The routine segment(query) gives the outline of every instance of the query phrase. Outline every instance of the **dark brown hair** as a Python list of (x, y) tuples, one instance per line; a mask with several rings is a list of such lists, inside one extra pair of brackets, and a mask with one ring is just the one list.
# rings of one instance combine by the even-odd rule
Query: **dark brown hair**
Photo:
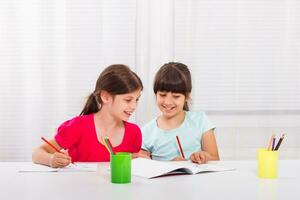
[[(187, 66), (181, 63), (175, 62), (171, 62), (164, 64), (157, 72), (155, 77), (153, 89), (155, 94), (159, 91), (163, 91), (176, 93), (180, 93), (182, 94), (188, 99), (192, 89), (191, 76), (190, 72)], [(186, 100), (183, 109), (187, 111), (189, 110), (189, 108)]]
[(115, 64), (109, 66), (102, 72), (97, 80), (94, 92), (90, 94), (86, 103), (83, 109), (79, 115), (86, 115), (97, 112), (101, 109), (102, 101), (100, 97), (101, 91), (105, 91), (114, 96), (115, 95), (130, 93), (135, 91), (139, 89), (142, 90), (143, 86), (141, 81), (137, 74), (132, 71), (128, 66), (120, 64)]

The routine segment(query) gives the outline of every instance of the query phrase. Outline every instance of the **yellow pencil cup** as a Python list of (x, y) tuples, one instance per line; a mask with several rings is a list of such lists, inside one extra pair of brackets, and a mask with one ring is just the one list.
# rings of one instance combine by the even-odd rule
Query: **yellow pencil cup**
[(266, 178), (273, 179), (277, 178), (278, 172), (278, 151), (270, 151), (266, 149), (258, 149), (258, 153), (257, 157), (258, 163), (258, 177), (262, 178)]

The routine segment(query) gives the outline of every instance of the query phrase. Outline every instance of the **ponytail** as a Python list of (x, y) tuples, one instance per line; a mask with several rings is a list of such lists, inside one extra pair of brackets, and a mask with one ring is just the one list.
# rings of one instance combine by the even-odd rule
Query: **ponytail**
[(100, 98), (101, 91), (105, 91), (113, 96), (116, 95), (124, 94), (133, 92), (137, 90), (142, 90), (143, 86), (141, 81), (139, 77), (133, 71), (132, 72), (128, 66), (120, 64), (111, 65), (104, 69), (98, 78), (95, 87), (94, 92), (89, 96), (87, 101), (83, 109), (79, 115), (86, 115), (98, 112), (103, 104), (101, 97)]
[(81, 115), (86, 115), (97, 112), (100, 110), (98, 104), (98, 102), (95, 95), (94, 94), (93, 92), (88, 98), (88, 99), (83, 109), (80, 114)]

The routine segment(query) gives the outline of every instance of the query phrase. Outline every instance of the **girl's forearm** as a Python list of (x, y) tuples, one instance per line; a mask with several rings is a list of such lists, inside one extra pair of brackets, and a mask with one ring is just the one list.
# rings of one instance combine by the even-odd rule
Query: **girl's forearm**
[(32, 161), (37, 164), (41, 164), (49, 166), (51, 166), (51, 159), (53, 156), (53, 154), (49, 153), (45, 150), (41, 148), (38, 148), (34, 150), (32, 154)]

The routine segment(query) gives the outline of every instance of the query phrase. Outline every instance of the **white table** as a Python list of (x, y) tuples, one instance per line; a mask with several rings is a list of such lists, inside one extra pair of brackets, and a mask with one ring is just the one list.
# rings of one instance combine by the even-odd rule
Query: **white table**
[(107, 169), (109, 163), (100, 163), (97, 172), (57, 173), (53, 172), (45, 173), (19, 173), (18, 170), (22, 164), (17, 162), (0, 163), (0, 186), (1, 190), (0, 195), (0, 200), (16, 199), (27, 200), (54, 200), (58, 199), (87, 200), (91, 200), (95, 199), (100, 200), (125, 200), (129, 199), (140, 200), (172, 199), (189, 200), (195, 199), (199, 200), (224, 199), (236, 199), (243, 200), (248, 199), (273, 200), (284, 199), (288, 200), (295, 199), (300, 200), (300, 160), (279, 160), (279, 176), (276, 180), (261, 179), (257, 177), (257, 161), (221, 161), (225, 163), (236, 167), (236, 171), (231, 171), (212, 173), (208, 173), (193, 175), (183, 175), (162, 177), (153, 179), (145, 179), (133, 176), (131, 184), (114, 184), (110, 183), (109, 173)]

